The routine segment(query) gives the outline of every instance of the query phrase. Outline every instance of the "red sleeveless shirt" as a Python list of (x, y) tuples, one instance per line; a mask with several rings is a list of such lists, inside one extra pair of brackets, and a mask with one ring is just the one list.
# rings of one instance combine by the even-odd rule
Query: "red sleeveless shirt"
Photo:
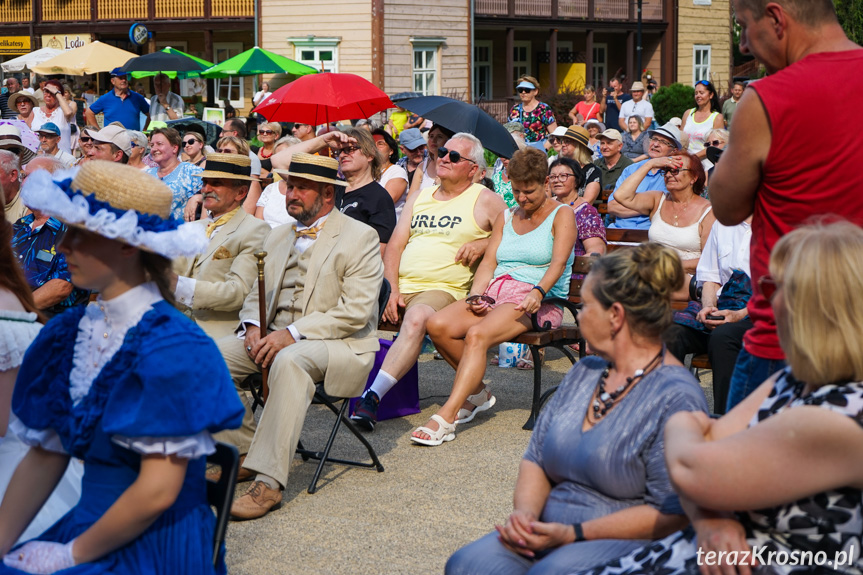
[(762, 181), (757, 191), (752, 226), (751, 257), (750, 262), (754, 292), (747, 309), (754, 326), (744, 337), (744, 348), (754, 356), (766, 359), (781, 359), (785, 356), (779, 346), (772, 308), (757, 288), (757, 280), (768, 273), (769, 256), (778, 239), (814, 216), (834, 214), (863, 227), (863, 148), (860, 141), (860, 129), (863, 125), (863, 49), (849, 51), (812, 54), (779, 72), (750, 85), (761, 99), (768, 116), (772, 137), (771, 147), (763, 169)]

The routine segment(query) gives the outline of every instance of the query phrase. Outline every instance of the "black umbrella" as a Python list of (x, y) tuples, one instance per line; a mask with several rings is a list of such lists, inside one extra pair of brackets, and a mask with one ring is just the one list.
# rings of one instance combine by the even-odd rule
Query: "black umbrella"
[(129, 59), (120, 70), (126, 72), (199, 72), (208, 69), (189, 57), (176, 53), (169, 53), (161, 51), (160, 51)]
[(183, 134), (191, 128), (194, 131), (204, 134), (206, 143), (214, 146), (217, 141), (222, 130), (222, 127), (214, 123), (203, 121), (193, 117), (187, 117), (174, 120), (170, 120), (165, 123), (169, 126), (176, 129)]
[(486, 149), (504, 158), (510, 158), (518, 148), (512, 136), (504, 127), (485, 111), (474, 105), (442, 96), (425, 96), (399, 101), (399, 106), (415, 114), (455, 132), (467, 132), (477, 137)]
[(389, 98), (394, 104), (402, 100), (420, 97), (422, 97), (421, 93), (413, 91), (408, 91), (406, 92), (401, 92), (393, 95)]

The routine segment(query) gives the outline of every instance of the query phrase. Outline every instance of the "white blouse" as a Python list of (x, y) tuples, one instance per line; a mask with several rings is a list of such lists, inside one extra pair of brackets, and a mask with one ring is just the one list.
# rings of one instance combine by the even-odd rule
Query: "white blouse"
[[(69, 376), (70, 384), (70, 396), (75, 406), (88, 395), (93, 382), (103, 368), (121, 347), (128, 330), (138, 324), (146, 312), (163, 299), (155, 283), (147, 283), (138, 286), (110, 300), (99, 299), (89, 304), (79, 323), (73, 356), (73, 366)], [(215, 444), (209, 432), (203, 431), (191, 437), (134, 437), (113, 436), (112, 441), (118, 445), (142, 454), (158, 453), (192, 459), (211, 454), (215, 451)], [(11, 424), (12, 431), (30, 446), (40, 446), (47, 450), (65, 454), (58, 435), (52, 430), (32, 430), (17, 421)]]
[(267, 186), (263, 191), (256, 205), (263, 208), (263, 220), (273, 228), (285, 224), (295, 225), (297, 220), (288, 214), (286, 207), (286, 196), (282, 194), (279, 189), (280, 182), (277, 181)]

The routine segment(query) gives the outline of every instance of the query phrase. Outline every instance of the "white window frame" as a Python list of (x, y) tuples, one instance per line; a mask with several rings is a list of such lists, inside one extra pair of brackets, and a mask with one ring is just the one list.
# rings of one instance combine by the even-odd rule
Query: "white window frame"
[[(513, 48), (514, 52), (518, 48), (525, 48), (525, 60), (515, 60), (515, 54), (513, 54), (513, 77), (516, 81), (520, 77), (526, 75), (532, 75), (531, 66), (531, 41), (513, 41)], [(520, 68), (524, 68), (524, 72), (520, 72)]]
[[(483, 68), (486, 70), (488, 77), (488, 93), (483, 95), (485, 100), (489, 100), (493, 99), (492, 93), (493, 91), (493, 41), (489, 40), (475, 40), (474, 45), (473, 78), (473, 101), (476, 102), (482, 94), (478, 91), (478, 84), (477, 77), (480, 69)], [(477, 59), (476, 54), (476, 48), (488, 48), (488, 60), (482, 61)]]
[[(445, 43), (445, 38), (437, 37), (411, 37), (410, 42), (412, 46), (411, 55), (411, 89), (424, 95), (439, 95), (441, 90), (440, 80), (441, 76), (441, 46)], [(416, 57), (418, 53), (432, 54), (433, 60), (430, 64), (427, 60), (423, 63), (427, 66), (420, 68), (416, 68)], [(423, 78), (424, 89), (418, 91), (416, 83), (418, 75)]]
[[(314, 68), (320, 72), (323, 66), (323, 71), (328, 72), (338, 73), (339, 69), (339, 46), (342, 38), (337, 37), (325, 37), (308, 36), (304, 37), (290, 37), (286, 40), (294, 46), (294, 60)], [(332, 52), (332, 61), (322, 61), (320, 58), (320, 52)], [(303, 51), (313, 51), (315, 55), (314, 59), (302, 58)]]
[[(607, 43), (594, 43), (593, 46), (594, 53), (593, 70), (593, 78), (589, 81), (598, 91), (600, 85), (604, 86), (607, 85), (607, 69), (608, 47)], [(597, 49), (602, 49), (605, 59), (601, 62), (597, 61), (595, 56)]]
[[(221, 90), (224, 84), (223, 83), (227, 84), (228, 95), (230, 95), (234, 86), (239, 86), (238, 99), (230, 99), (230, 103), (234, 108), (241, 109), (245, 106), (244, 94), (245, 78), (240, 75), (221, 79), (215, 79), (215, 101), (221, 105), (224, 100)], [(221, 62), (227, 59), (219, 56), (219, 50), (228, 50), (228, 58), (235, 56), (244, 51), (243, 42), (213, 42), (214, 57), (217, 62)]]
[[(711, 45), (701, 45), (697, 44), (693, 46), (693, 85), (697, 82), (703, 80), (710, 81), (711, 64), (712, 56), (712, 50)], [(697, 65), (697, 56), (699, 52), (702, 52), (702, 63)], [(706, 54), (706, 65), (704, 62), (704, 57)]]

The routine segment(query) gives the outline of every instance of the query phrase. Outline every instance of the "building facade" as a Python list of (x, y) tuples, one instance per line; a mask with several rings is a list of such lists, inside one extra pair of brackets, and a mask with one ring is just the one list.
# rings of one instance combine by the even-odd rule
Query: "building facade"
[(678, 15), (678, 46), (677, 73), (678, 81), (692, 85), (699, 80), (710, 80), (721, 94), (730, 89), (732, 60), (731, 13), (730, 0), (679, 0)]

